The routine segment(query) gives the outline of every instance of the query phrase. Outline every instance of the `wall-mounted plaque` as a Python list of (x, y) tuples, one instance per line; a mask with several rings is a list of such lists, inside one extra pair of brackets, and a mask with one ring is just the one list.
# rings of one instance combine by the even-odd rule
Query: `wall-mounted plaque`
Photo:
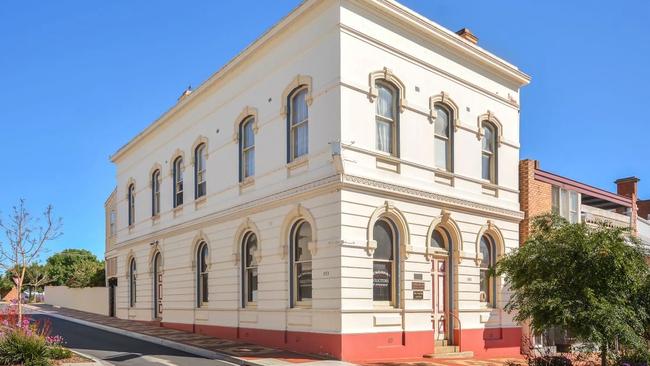
[(423, 282), (414, 282), (416, 281), (412, 282), (412, 289), (415, 290), (424, 290), (425, 288), (425, 283)]
[(413, 291), (413, 299), (416, 300), (423, 300), (424, 298), (424, 291), (420, 290), (417, 290)]

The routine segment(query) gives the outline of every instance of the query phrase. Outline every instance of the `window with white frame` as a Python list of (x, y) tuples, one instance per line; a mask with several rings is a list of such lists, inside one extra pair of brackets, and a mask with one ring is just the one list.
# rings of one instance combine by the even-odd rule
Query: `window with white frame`
[(378, 80), (376, 83), (377, 94), (376, 107), (376, 146), (377, 150), (397, 156), (398, 147), (397, 145), (398, 123), (398, 90), (394, 85), (384, 80)]
[(195, 151), (194, 164), (195, 186), (195, 199), (202, 197), (206, 195), (206, 145), (203, 143), (196, 147)]
[(497, 184), (497, 149), (496, 130), (495, 126), (485, 120), (482, 124), (482, 178), (494, 184)]
[(255, 139), (254, 132), (255, 116), (248, 116), (240, 125), (240, 139), (239, 143), (240, 147), (239, 161), (240, 169), (240, 182), (255, 175)]
[(293, 92), (289, 97), (288, 105), (289, 111), (288, 115), (289, 121), (289, 156), (288, 163), (304, 155), (308, 154), (308, 107), (307, 102), (308, 88), (304, 85), (293, 91)]
[(129, 185), (128, 190), (128, 226), (131, 226), (135, 224), (135, 184), (133, 183)]
[(490, 307), (495, 307), (496, 301), (496, 278), (490, 275), (490, 268), (495, 265), (496, 261), (495, 245), (493, 239), (488, 235), (482, 235), (480, 243), (479, 269), (480, 275), (480, 301)]
[(115, 209), (111, 209), (109, 215), (109, 233), (111, 237), (115, 236), (116, 234), (116, 220), (117, 218), (116, 211)]
[(179, 156), (174, 160), (173, 167), (173, 179), (174, 183), (173, 188), (173, 207), (175, 208), (183, 205), (183, 193), (184, 189), (183, 180), (183, 159)]
[(312, 229), (310, 223), (304, 220), (300, 220), (294, 224), (291, 231), (290, 244), (291, 281), (292, 297), (292, 305), (300, 304), (311, 301), (312, 297), (312, 259), (311, 252), (309, 248), (309, 244), (312, 240)]
[(552, 209), (554, 213), (559, 215), (567, 220), (571, 223), (580, 223), (580, 205), (581, 197), (580, 193), (555, 186), (553, 186), (552, 193)]
[(396, 297), (399, 272), (398, 264), (399, 262), (399, 252), (397, 247), (398, 235), (393, 222), (387, 219), (383, 218), (375, 223), (373, 230), (373, 237), (377, 245), (373, 254), (373, 301), (379, 304), (383, 304), (395, 306), (398, 303)]
[(258, 284), (258, 266), (256, 253), (258, 245), (257, 240), (257, 236), (252, 232), (248, 232), (243, 236), (242, 247), (242, 292), (243, 296), (242, 301), (242, 308), (257, 302)]
[(452, 142), (452, 135), (451, 124), (452, 126), (451, 114), (448, 108), (436, 103), (435, 108), (436, 117), (435, 122), (435, 133), (434, 150), (435, 166), (446, 171), (452, 171), (452, 153), (453, 149)]
[(197, 281), (196, 282), (197, 307), (201, 307), (205, 303), (207, 303), (209, 299), (208, 280), (208, 246), (206, 242), (201, 242), (198, 247), (197, 253), (196, 270)]
[(160, 193), (161, 179), (160, 170), (158, 169), (153, 172), (151, 179), (152, 199), (152, 216), (154, 217), (160, 215)]
[(136, 268), (136, 262), (134, 258), (131, 258), (129, 265), (129, 306), (134, 307), (136, 303), (136, 297), (137, 293), (136, 288), (136, 275), (137, 277)]

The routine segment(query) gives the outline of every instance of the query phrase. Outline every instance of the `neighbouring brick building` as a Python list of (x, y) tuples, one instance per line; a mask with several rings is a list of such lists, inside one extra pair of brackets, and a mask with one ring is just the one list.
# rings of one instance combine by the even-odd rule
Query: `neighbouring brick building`
[[(650, 221), (648, 216), (650, 209), (650, 200), (643, 201), (638, 199), (638, 185), (639, 179), (635, 177), (629, 177), (616, 180), (617, 191), (615, 193), (588, 185), (541, 169), (539, 161), (526, 159), (521, 161), (519, 165), (520, 197), (521, 209), (524, 213), (524, 217), (520, 224), (520, 244), (524, 243), (530, 234), (532, 222), (535, 217), (546, 213), (555, 212), (573, 223), (584, 222), (593, 224), (604, 221), (612, 225), (622, 227), (629, 227), (634, 235), (638, 236), (645, 245), (650, 247)], [(562, 330), (554, 330), (543, 336), (533, 337), (532, 342), (537, 346), (543, 346), (554, 347), (555, 343), (561, 343), (566, 336)]]

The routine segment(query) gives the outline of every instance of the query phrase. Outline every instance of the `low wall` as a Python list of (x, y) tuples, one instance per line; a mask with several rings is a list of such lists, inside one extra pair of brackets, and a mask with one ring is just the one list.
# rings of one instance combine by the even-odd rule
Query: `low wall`
[(69, 288), (65, 286), (46, 286), (44, 293), (45, 298), (44, 302), (50, 305), (73, 309), (104, 315), (108, 315), (108, 287), (77, 288)]

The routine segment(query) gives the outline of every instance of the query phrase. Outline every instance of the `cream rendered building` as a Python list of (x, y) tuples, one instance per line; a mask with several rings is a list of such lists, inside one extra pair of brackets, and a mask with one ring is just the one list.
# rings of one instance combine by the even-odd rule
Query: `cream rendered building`
[(194, 91), (179, 102), (112, 156), (117, 172), (117, 187), (107, 202), (107, 272), (112, 295), (111, 309), (115, 316), (217, 336), (350, 360), (409, 357), (460, 351), (483, 355), (519, 354), (521, 329), (502, 308), (508, 297), (501, 278), (490, 278), (484, 269), (500, 255), (518, 246), (520, 219), (518, 184), (519, 138), (519, 88), (529, 83), (529, 77), (510, 64), (476, 45), (470, 33), (459, 36), (391, 0), (307, 0)]

